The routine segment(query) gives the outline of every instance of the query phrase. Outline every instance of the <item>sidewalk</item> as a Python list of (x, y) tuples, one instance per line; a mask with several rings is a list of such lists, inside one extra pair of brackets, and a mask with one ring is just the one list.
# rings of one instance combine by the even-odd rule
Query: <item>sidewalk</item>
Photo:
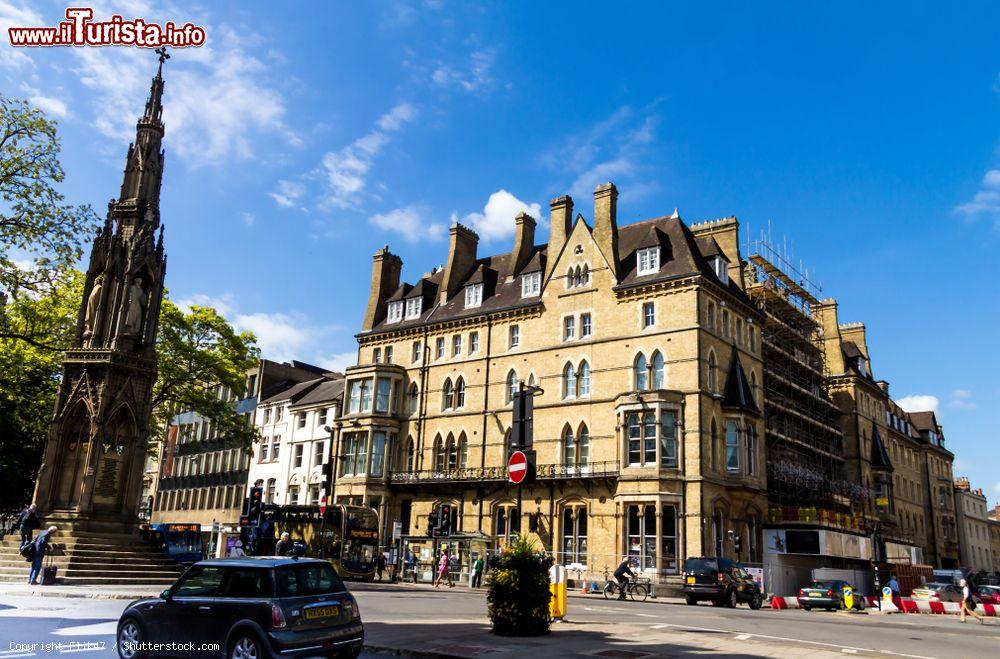
[(78, 598), (117, 599), (130, 600), (148, 597), (157, 597), (164, 587), (158, 586), (100, 585), (30, 585), (26, 583), (20, 583), (0, 582), (0, 596), (6, 595), (13, 596), (32, 596)]

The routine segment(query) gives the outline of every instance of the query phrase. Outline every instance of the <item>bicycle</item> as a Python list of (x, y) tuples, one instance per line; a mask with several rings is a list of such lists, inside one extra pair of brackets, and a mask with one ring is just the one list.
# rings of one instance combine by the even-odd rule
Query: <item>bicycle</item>
[[(628, 581), (628, 583), (625, 588), (626, 593), (632, 601), (645, 601), (649, 595), (649, 588), (647, 584), (641, 583), (634, 579)], [(616, 580), (609, 580), (604, 587), (603, 592), (605, 599), (618, 599), (621, 592), (621, 587)]]

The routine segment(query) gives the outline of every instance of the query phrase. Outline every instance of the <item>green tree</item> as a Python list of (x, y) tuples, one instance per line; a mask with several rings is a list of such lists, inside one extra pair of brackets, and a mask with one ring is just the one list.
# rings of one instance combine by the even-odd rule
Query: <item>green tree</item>
[[(68, 269), (61, 277), (53, 279), (45, 294), (37, 296), (23, 295), (6, 305), (11, 322), (21, 326), (29, 326), (47, 339), (42, 346), (16, 337), (0, 337), (0, 472), (5, 476), (0, 481), (0, 506), (21, 504), (30, 498), (53, 412), (60, 379), (63, 352), (71, 343), (83, 290), (84, 275), (75, 269)], [(259, 358), (253, 334), (237, 331), (212, 307), (195, 307), (186, 312), (164, 299), (157, 340), (158, 376), (154, 386), (150, 438), (152, 444), (161, 436), (162, 430), (176, 412), (192, 410), (214, 423), (220, 434), (236, 445), (249, 446), (256, 436), (255, 431), (236, 410), (235, 403), (222, 401), (216, 395), (216, 386), (223, 385), (235, 392), (243, 391), (247, 371)]]
[(56, 336), (47, 334), (43, 325), (32, 324), (33, 318), (20, 318), (16, 310), (6, 313), (3, 308), (26, 296), (44, 296), (64, 283), (66, 272), (82, 257), (82, 242), (90, 239), (98, 225), (97, 218), (89, 206), (68, 206), (55, 186), (64, 180), (64, 173), (59, 160), (60, 146), (55, 123), (26, 101), (11, 99), (0, 93), (0, 338), (24, 341), (41, 348), (58, 349)]

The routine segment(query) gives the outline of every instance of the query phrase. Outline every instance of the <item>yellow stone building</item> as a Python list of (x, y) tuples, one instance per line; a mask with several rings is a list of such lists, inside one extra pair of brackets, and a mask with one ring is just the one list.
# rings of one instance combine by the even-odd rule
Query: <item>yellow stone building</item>
[[(370, 504), (380, 511), (387, 536), (400, 521), (403, 535), (426, 535), (428, 515), (444, 503), (453, 505), (453, 543), (466, 536), (488, 546), (502, 545), (518, 527), (535, 535), (561, 562), (598, 576), (629, 554), (647, 575), (676, 574), (686, 556), (721, 554), (760, 562), (762, 522), (766, 511), (759, 328), (763, 318), (746, 293), (735, 217), (688, 226), (676, 214), (618, 226), (614, 184), (595, 189), (592, 222), (574, 214), (571, 197), (552, 200), (550, 241), (536, 246), (534, 217), (518, 215), (513, 249), (508, 253), (480, 256), (477, 235), (463, 225), (452, 225), (446, 264), (407, 284), (401, 280), (402, 261), (385, 248), (374, 255), (370, 297), (359, 335), (359, 364), (347, 370), (343, 414), (335, 426), (339, 467), (335, 488), (336, 500)], [(510, 443), (512, 393), (524, 383), (543, 390), (534, 398), (533, 446), (537, 454), (537, 481), (524, 489), (522, 518), (515, 520), (515, 488), (507, 484), (505, 467)]]

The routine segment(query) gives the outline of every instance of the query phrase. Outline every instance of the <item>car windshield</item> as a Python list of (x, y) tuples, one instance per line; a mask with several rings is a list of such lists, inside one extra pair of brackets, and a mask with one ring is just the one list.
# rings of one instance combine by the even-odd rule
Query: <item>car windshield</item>
[(685, 571), (699, 575), (711, 574), (718, 571), (718, 562), (714, 559), (700, 559), (695, 558), (689, 559), (685, 562)]
[(834, 581), (820, 580), (815, 580), (810, 583), (810, 588), (825, 589), (833, 589), (836, 587), (836, 583)]
[(924, 586), (925, 589), (932, 590), (942, 590), (948, 588), (951, 584), (937, 583), (929, 583)]
[(1000, 594), (1000, 586), (990, 585), (979, 586), (979, 591), (988, 594)]
[(278, 597), (295, 597), (345, 592), (346, 587), (327, 562), (284, 566), (276, 569), (276, 579), (278, 591)]

